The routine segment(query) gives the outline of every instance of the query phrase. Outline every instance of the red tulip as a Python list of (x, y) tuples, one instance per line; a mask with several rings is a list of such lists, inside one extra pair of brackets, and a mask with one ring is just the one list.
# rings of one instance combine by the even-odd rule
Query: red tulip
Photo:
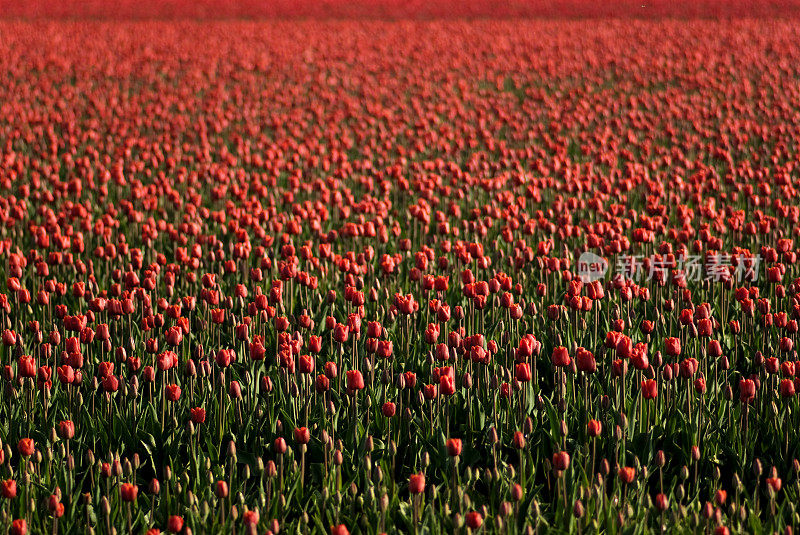
[(16, 519), (12, 521), (11, 526), (9, 533), (11, 535), (27, 535), (27, 524), (25, 519)]
[(597, 368), (595, 357), (591, 352), (580, 347), (576, 350), (576, 366), (579, 371), (587, 373), (595, 373)]
[(570, 462), (570, 457), (568, 453), (561, 451), (553, 454), (552, 463), (554, 469), (562, 472), (568, 469)]
[(602, 432), (602, 425), (600, 421), (596, 420), (590, 420), (587, 425), (587, 432), (590, 437), (595, 437), (599, 436)]
[(134, 485), (127, 483), (123, 483), (120, 488), (120, 493), (123, 501), (132, 502), (136, 501), (137, 496), (138, 492), (138, 487)]
[(365, 387), (363, 376), (359, 370), (348, 370), (346, 373), (346, 381), (348, 390), (353, 391), (364, 389)]
[(531, 372), (530, 366), (526, 363), (520, 363), (515, 365), (515, 376), (517, 380), (523, 383), (530, 381), (532, 377)]
[(165, 385), (165, 394), (167, 399), (171, 402), (177, 402), (181, 395), (181, 390), (179, 386), (175, 384)]
[(460, 455), (462, 450), (462, 440), (455, 438), (449, 438), (446, 443), (446, 448), (449, 456), (456, 457)]
[(571, 360), (566, 347), (557, 347), (553, 350), (552, 359), (553, 365), (558, 367), (562, 367), (569, 366)]
[(469, 528), (473, 530), (476, 530), (480, 528), (483, 522), (483, 517), (478, 513), (473, 511), (466, 514), (466, 523)]
[(412, 474), (409, 479), (409, 492), (412, 494), (420, 494), (424, 491), (425, 487), (425, 477), (423, 473), (419, 473), (415, 474)]
[(385, 417), (390, 418), (394, 416), (396, 411), (396, 407), (394, 403), (390, 402), (385, 402), (382, 406), (382, 413)]
[(7, 480), (0, 482), (0, 492), (4, 498), (9, 499), (14, 499), (17, 495), (17, 488), (16, 481), (12, 479)]
[(167, 525), (169, 531), (173, 533), (179, 533), (183, 528), (184, 521), (182, 517), (175, 515), (173, 515), (168, 518)]
[(621, 467), (618, 472), (620, 479), (626, 484), (630, 484), (634, 480), (636, 472), (634, 468), (630, 467)]
[(69, 420), (59, 422), (59, 433), (61, 437), (65, 440), (70, 440), (74, 437), (75, 433), (75, 427), (73, 422)]
[(347, 342), (349, 335), (349, 328), (345, 325), (341, 324), (337, 324), (334, 329), (334, 340), (338, 343), (343, 344)]
[(655, 399), (658, 395), (658, 386), (656, 380), (643, 380), (641, 383), (641, 387), (642, 395), (644, 399), (649, 400)]
[(293, 433), (295, 442), (299, 444), (307, 444), (310, 440), (310, 434), (309, 430), (305, 427), (301, 427), (299, 428), (295, 428)]
[(25, 457), (30, 457), (35, 451), (35, 445), (33, 440), (29, 438), (22, 438), (18, 443), (18, 450), (20, 454)]
[(197, 407), (190, 409), (190, 418), (192, 422), (196, 425), (204, 423), (206, 416), (206, 412), (204, 408), (200, 407)]
[(755, 398), (756, 394), (756, 389), (755, 384), (752, 380), (748, 379), (743, 379), (739, 381), (739, 386), (740, 400), (744, 403), (748, 403), (752, 402)]

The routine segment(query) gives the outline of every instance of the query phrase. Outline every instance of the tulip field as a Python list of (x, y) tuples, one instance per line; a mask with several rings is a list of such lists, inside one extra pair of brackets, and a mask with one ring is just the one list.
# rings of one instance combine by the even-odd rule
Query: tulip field
[(278, 2), (267, 13), (254, 1), (215, 19), (208, 14), (225, 1), (145, 3), (121, 2), (116, 19), (110, 3), (68, 1), (47, 16), (48, 3), (38, 0), (0, 14), (0, 534), (149, 534), (163, 533), (302, 534), (791, 533), (800, 527), (800, 262), (800, 10), (794, 2), (699, 2), (707, 16), (677, 16), (674, 7), (616, 0), (569, 17), (581, 3), (564, 0), (551, 12), (530, 0), (509, 1), (494, 18), (490, 2), (476, 1), (473, 10), (448, 0), (425, 7), (388, 1), (329, 2), (330, 19), (315, 2)]

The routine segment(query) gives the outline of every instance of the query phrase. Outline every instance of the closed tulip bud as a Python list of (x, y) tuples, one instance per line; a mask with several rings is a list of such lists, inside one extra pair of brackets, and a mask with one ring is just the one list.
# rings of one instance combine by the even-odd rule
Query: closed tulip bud
[(519, 431), (516, 431), (513, 437), (513, 441), (514, 447), (521, 450), (525, 448), (526, 442), (523, 434)]
[(602, 475), (607, 477), (610, 473), (610, 465), (608, 459), (604, 458), (601, 462), (600, 469)]
[(573, 514), (575, 518), (580, 519), (583, 517), (585, 512), (584, 507), (581, 501), (582, 500), (576, 500), (574, 503), (573, 510)]
[(754, 474), (756, 478), (760, 478), (763, 472), (763, 470), (761, 462), (757, 457), (753, 462), (752, 469)]
[(688, 479), (689, 475), (689, 470), (687, 466), (683, 465), (680, 470), (680, 476), (682, 480), (684, 480)]

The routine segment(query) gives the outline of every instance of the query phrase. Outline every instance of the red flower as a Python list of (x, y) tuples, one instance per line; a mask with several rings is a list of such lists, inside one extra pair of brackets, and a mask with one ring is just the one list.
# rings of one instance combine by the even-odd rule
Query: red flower
[(396, 411), (396, 407), (394, 403), (390, 402), (385, 402), (382, 406), (382, 413), (386, 418), (391, 418), (395, 415)]
[(379, 340), (377, 347), (377, 352), (378, 356), (385, 359), (389, 357), (393, 354), (393, 342), (390, 340)]
[(453, 395), (456, 391), (455, 382), (453, 377), (449, 375), (444, 375), (439, 377), (439, 390), (443, 395), (448, 396)]
[(531, 371), (529, 364), (525, 363), (520, 363), (515, 365), (515, 376), (517, 380), (523, 383), (529, 382), (532, 378)]
[(775, 493), (779, 492), (782, 486), (782, 482), (780, 478), (774, 477), (769, 477), (771, 478), (766, 478), (766, 482), (769, 488)]
[(227, 349), (221, 349), (215, 353), (215, 361), (217, 365), (224, 368), (230, 365), (235, 358), (234, 354), (231, 350)]
[(483, 519), (480, 513), (472, 511), (466, 514), (466, 523), (469, 528), (473, 530), (476, 530), (480, 528), (483, 522)]
[(309, 374), (314, 372), (314, 359), (309, 355), (301, 355), (298, 362), (298, 368), (301, 373)]
[(554, 366), (561, 367), (570, 366), (571, 360), (568, 351), (566, 347), (561, 346), (554, 348), (552, 356), (552, 362)]
[(359, 370), (348, 370), (346, 373), (346, 381), (348, 390), (353, 391), (364, 389), (365, 387), (363, 376)]
[[(310, 352), (315, 353), (320, 353), (322, 346), (322, 337), (315, 335), (310, 335), (308, 339), (308, 347)], [(251, 346), (251, 352), (252, 350), (252, 344)]]
[(324, 368), (325, 376), (330, 379), (335, 379), (338, 375), (338, 371), (336, 363), (330, 361), (325, 364)]
[(170, 402), (177, 402), (181, 395), (181, 388), (175, 384), (165, 385), (165, 394), (167, 398)]
[(122, 500), (128, 502), (135, 502), (138, 494), (138, 487), (134, 485), (127, 483), (123, 483), (120, 488), (120, 492)]
[(183, 333), (180, 327), (174, 326), (169, 329), (166, 334), (167, 343), (173, 346), (178, 346), (182, 341), (183, 337)]
[(349, 330), (348, 326), (341, 324), (337, 324), (334, 329), (334, 336), (333, 334), (334, 340), (338, 343), (343, 344), (347, 342), (349, 335)]
[(295, 428), (293, 432), (294, 436), (294, 440), (299, 444), (307, 444), (310, 440), (310, 434), (309, 430), (305, 427), (301, 427), (299, 428)]
[(744, 403), (748, 403), (752, 402), (755, 398), (756, 394), (756, 387), (754, 381), (749, 379), (742, 379), (739, 383), (739, 390), (740, 400)]
[(568, 469), (570, 462), (570, 455), (566, 452), (562, 451), (553, 454), (552, 460), (552, 464), (555, 470), (564, 471)]
[(4, 498), (9, 499), (14, 499), (17, 494), (17, 488), (16, 481), (12, 479), (7, 480), (0, 482), (0, 492)]
[(18, 443), (18, 450), (20, 454), (25, 457), (31, 456), (35, 451), (35, 445), (33, 440), (29, 438), (22, 438)]
[(712, 323), (710, 319), (706, 318), (700, 319), (697, 323), (697, 327), (698, 335), (704, 337), (711, 336), (713, 329)]
[(204, 408), (200, 407), (196, 407), (191, 409), (190, 410), (190, 418), (195, 425), (204, 423), (206, 416), (206, 412)]
[(27, 535), (27, 524), (25, 519), (15, 519), (12, 523), (9, 532), (10, 535)]
[(697, 360), (693, 358), (689, 358), (681, 361), (679, 368), (680, 368), (680, 376), (686, 379), (690, 379), (696, 373), (698, 366)]
[(658, 392), (658, 386), (656, 380), (643, 380), (641, 383), (641, 387), (642, 395), (644, 399), (649, 400), (656, 399)]
[(316, 377), (315, 383), (315, 390), (320, 393), (327, 392), (330, 388), (330, 382), (327, 376), (321, 374)]
[(211, 315), (212, 322), (216, 324), (220, 324), (224, 323), (225, 319), (225, 309), (213, 309), (210, 311)]
[(173, 515), (168, 518), (167, 526), (169, 531), (173, 533), (179, 533), (183, 528), (184, 521), (182, 517), (175, 515)]
[(61, 437), (65, 440), (69, 440), (73, 438), (75, 433), (75, 427), (73, 422), (69, 420), (59, 422), (59, 433)]
[(112, 393), (117, 391), (119, 386), (119, 381), (114, 375), (107, 377), (102, 381), (103, 387), (106, 392)]
[(246, 510), (243, 515), (243, 521), (246, 526), (255, 526), (258, 524), (260, 517), (258, 512), (254, 510)]
[(4, 345), (8, 346), (12, 346), (16, 344), (17, 336), (15, 332), (9, 329), (5, 329), (2, 334), (2, 341)]
[(19, 376), (23, 378), (31, 378), (36, 376), (36, 362), (31, 356), (23, 355), (19, 359), (18, 364), (18, 368)]
[(579, 371), (590, 373), (594, 373), (596, 370), (596, 361), (594, 355), (589, 351), (580, 347), (576, 351), (576, 366)]
[(679, 356), (681, 353), (681, 348), (680, 339), (673, 337), (669, 337), (665, 339), (665, 350), (667, 355), (672, 356)]
[(704, 378), (700, 377), (694, 380), (694, 387), (696, 391), (700, 394), (704, 394), (706, 391), (706, 383)]
[(626, 484), (630, 484), (634, 480), (636, 473), (635, 468), (631, 467), (621, 467), (618, 472), (618, 475), (622, 481)]
[(460, 455), (462, 451), (462, 440), (455, 438), (449, 438), (446, 443), (446, 448), (449, 456), (456, 457)]
[(56, 518), (62, 517), (65, 511), (65, 507), (59, 500), (58, 496), (54, 495), (51, 495), (48, 501), (48, 508), (53, 516)]
[(587, 432), (590, 437), (595, 437), (599, 436), (602, 432), (602, 425), (600, 421), (596, 420), (590, 420), (587, 425)]
[(416, 474), (412, 474), (409, 479), (409, 492), (412, 494), (420, 494), (424, 491), (425, 487), (425, 475), (422, 473), (418, 473)]

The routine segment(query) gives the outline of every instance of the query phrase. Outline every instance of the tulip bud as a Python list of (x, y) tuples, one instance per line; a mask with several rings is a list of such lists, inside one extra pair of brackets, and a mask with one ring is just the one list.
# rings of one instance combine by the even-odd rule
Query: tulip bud
[(757, 457), (754, 461), (752, 466), (753, 472), (756, 478), (760, 478), (762, 474), (763, 471), (761, 462)]
[(580, 519), (584, 516), (584, 507), (581, 501), (577, 499), (574, 503), (573, 510), (573, 514), (575, 518)]

